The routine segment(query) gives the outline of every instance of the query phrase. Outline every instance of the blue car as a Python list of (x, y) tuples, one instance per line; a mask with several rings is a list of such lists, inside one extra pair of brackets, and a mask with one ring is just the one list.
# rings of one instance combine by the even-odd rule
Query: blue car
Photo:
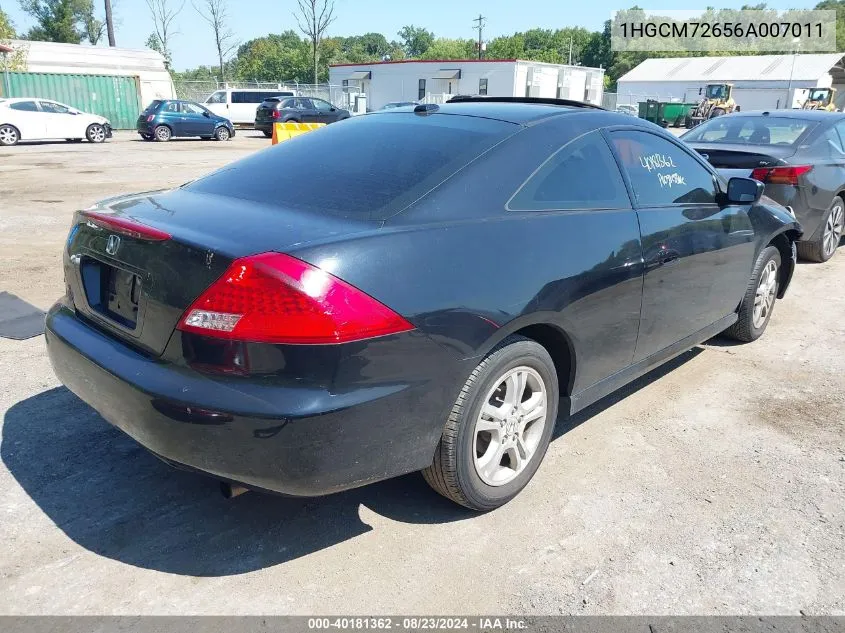
[(173, 137), (198, 137), (226, 141), (235, 136), (234, 126), (228, 119), (218, 116), (201, 105), (194, 102), (181, 100), (154, 100), (140, 115), (137, 122), (137, 130), (143, 139), (164, 142), (168, 141)]

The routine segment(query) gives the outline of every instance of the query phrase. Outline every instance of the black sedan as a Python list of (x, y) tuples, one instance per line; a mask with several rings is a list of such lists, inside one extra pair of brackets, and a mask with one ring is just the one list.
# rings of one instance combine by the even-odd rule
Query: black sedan
[(275, 97), (263, 101), (256, 111), (255, 129), (261, 131), (268, 137), (272, 136), (272, 124), (277, 123), (289, 122), (310, 123), (333, 123), (350, 117), (349, 111), (336, 107), (330, 103), (321, 99), (310, 97)]
[(167, 461), (243, 487), (303, 496), (325, 494), (419, 470), (438, 492), (467, 507), (486, 511), (509, 501), (528, 483), (544, 458), (558, 414), (582, 409), (669, 359), (721, 332), (742, 342), (759, 338), (790, 281), (799, 226), (781, 206), (760, 202), (761, 183), (744, 177), (725, 181), (692, 150), (650, 123), (573, 102), (491, 98), (360, 116), (261, 152), (174, 190), (115, 198), (77, 214), (63, 255), (67, 292), (47, 314), (46, 345), (59, 380), (111, 422)]
[(765, 194), (793, 211), (804, 231), (803, 239), (797, 245), (799, 256), (810, 261), (823, 262), (831, 258), (839, 245), (845, 224), (845, 114), (804, 110), (780, 110), (769, 112), (744, 112), (711, 119), (680, 137), (695, 149), (726, 176), (748, 176), (765, 183)]

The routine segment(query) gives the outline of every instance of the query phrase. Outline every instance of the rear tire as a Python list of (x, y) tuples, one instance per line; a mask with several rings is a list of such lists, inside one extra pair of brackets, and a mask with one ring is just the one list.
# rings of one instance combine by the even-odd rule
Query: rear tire
[(756, 340), (764, 333), (772, 314), (778, 293), (780, 280), (781, 256), (779, 250), (772, 246), (767, 246), (760, 254), (754, 268), (745, 294), (739, 308), (737, 322), (723, 332), (724, 336), (743, 342), (750, 342)]
[(172, 136), (172, 132), (168, 126), (162, 125), (158, 125), (154, 130), (154, 139), (158, 142), (168, 142)]
[(89, 142), (97, 144), (103, 143), (106, 139), (106, 131), (103, 125), (102, 125), (96, 123), (89, 125), (86, 131), (86, 137)]
[(822, 219), (818, 238), (812, 241), (800, 241), (796, 243), (798, 255), (801, 259), (822, 263), (832, 258), (841, 240), (845, 223), (845, 202), (841, 197), (835, 196), (830, 207)]
[(0, 146), (15, 146), (20, 140), (20, 133), (17, 128), (8, 124), (0, 126)]
[(214, 133), (214, 139), (218, 141), (226, 141), (230, 140), (231, 136), (229, 130), (225, 126), (221, 126), (216, 129)]
[(559, 391), (555, 366), (546, 349), (534, 341), (518, 336), (510, 336), (480, 362), (464, 385), (452, 409), (435, 453), (433, 464), (422, 471), (423, 477), (434, 490), (455, 502), (473, 510), (488, 511), (504, 505), (518, 494), (532, 478), (546, 453), (554, 428), (557, 415)]
[(272, 132), (264, 131), (263, 132), (264, 136), (268, 138), (271, 138), (272, 136)]

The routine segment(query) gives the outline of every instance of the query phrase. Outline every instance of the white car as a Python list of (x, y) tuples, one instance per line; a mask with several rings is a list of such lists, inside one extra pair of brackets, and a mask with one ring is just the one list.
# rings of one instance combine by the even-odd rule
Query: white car
[(61, 139), (73, 141), (86, 139), (93, 143), (101, 143), (112, 136), (112, 129), (109, 121), (103, 117), (82, 112), (74, 108), (51, 100), (34, 98), (11, 98), (0, 100), (0, 146), (12, 146), (23, 140), (46, 140)]

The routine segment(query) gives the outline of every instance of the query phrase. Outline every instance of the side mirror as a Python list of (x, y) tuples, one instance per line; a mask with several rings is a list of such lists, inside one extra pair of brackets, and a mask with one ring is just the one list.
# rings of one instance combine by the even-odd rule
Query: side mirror
[(330, 109), (330, 111), (334, 112), (338, 109), (336, 107), (332, 106)]
[(702, 88), (700, 87), (698, 91), (699, 97), (702, 93)]
[(210, 116), (209, 112), (205, 111), (204, 113), (203, 111), (203, 116), (207, 118), (210, 118)]
[(727, 199), (730, 204), (752, 204), (758, 202), (763, 193), (764, 189), (764, 184), (751, 178), (733, 177), (728, 181)]

